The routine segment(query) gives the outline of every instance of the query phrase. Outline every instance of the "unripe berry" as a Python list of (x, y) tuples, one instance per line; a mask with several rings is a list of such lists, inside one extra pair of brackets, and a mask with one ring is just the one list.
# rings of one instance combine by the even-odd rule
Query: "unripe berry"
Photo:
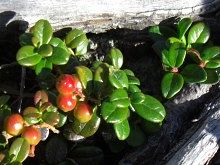
[(76, 96), (72, 94), (68, 95), (64, 95), (60, 94), (57, 98), (57, 104), (58, 108), (64, 111), (65, 112), (67, 112), (73, 110), (75, 108), (77, 100)]
[(56, 88), (60, 94), (64, 95), (68, 95), (73, 93), (77, 94), (82, 93), (82, 85), (80, 81), (76, 75), (62, 74), (64, 75), (61, 75), (58, 79), (56, 83)]
[(79, 102), (74, 110), (74, 117), (80, 121), (82, 123), (89, 122), (87, 121), (91, 120), (92, 116), (92, 107), (86, 102)]
[(17, 135), (21, 134), (22, 131), (24, 126), (24, 121), (21, 115), (17, 114), (13, 114), (9, 116), (8, 116), (5, 121), (4, 124), (4, 130), (9, 134), (13, 136), (17, 136)]
[(41, 133), (39, 129), (31, 126), (27, 127), (26, 127), (23, 132), (22, 134), (22, 138), (23, 137), (27, 140), (30, 145), (36, 145), (40, 142), (41, 138)]

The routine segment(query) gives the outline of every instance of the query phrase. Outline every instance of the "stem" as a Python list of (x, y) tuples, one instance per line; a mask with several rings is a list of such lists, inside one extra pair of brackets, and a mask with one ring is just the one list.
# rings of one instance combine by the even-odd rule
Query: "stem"
[(178, 73), (178, 68), (175, 67), (171, 69), (171, 72), (174, 73)]
[(201, 63), (202, 61), (203, 63), (202, 57), (201, 59), (200, 53), (195, 49), (191, 48), (187, 50), (187, 54), (193, 55), (197, 57)]
[(26, 72), (26, 68), (22, 67), (21, 78), (20, 89), (20, 93), (19, 91), (20, 95), (20, 96), (18, 108), (18, 113), (21, 113), (21, 107), (23, 100), (23, 95), (25, 87), (25, 82)]

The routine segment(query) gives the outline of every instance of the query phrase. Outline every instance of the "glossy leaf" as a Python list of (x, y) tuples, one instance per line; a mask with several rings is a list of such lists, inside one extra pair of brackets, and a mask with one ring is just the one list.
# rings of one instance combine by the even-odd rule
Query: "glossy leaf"
[(208, 61), (213, 58), (218, 57), (220, 58), (220, 47), (218, 46), (212, 46), (214, 47), (209, 47), (203, 50), (203, 53), (202, 51), (201, 56), (202, 60), (207, 61)]
[(208, 27), (202, 22), (198, 22), (200, 23), (197, 23), (190, 28), (188, 35), (188, 44), (199, 43), (197, 44), (202, 43), (206, 43), (208, 40), (210, 36), (210, 32)]
[(33, 35), (30, 33), (24, 33), (20, 35), (19, 38), (19, 42), (21, 46), (30, 45), (32, 45), (32, 39)]
[(54, 47), (53, 50), (53, 52), (52, 56), (48, 57), (47, 59), (51, 62), (56, 65), (64, 65), (69, 61), (70, 53), (65, 50), (65, 49), (58, 47)]
[(115, 68), (120, 69), (122, 67), (123, 63), (123, 56), (120, 50), (115, 48), (113, 48), (108, 52), (107, 57), (108, 59), (110, 64), (114, 66)]
[(52, 126), (57, 125), (59, 123), (60, 119), (60, 117), (58, 113), (56, 112), (44, 112), (42, 116), (42, 120), (46, 123)]
[(128, 76), (128, 80), (129, 86), (131, 84), (136, 85), (140, 85), (140, 82), (138, 78), (137, 77), (128, 75), (127, 78)]
[(23, 117), (26, 122), (30, 125), (32, 125), (38, 123), (40, 120), (41, 114), (38, 110), (37, 108), (33, 107), (28, 107), (24, 109), (23, 113)]
[(53, 32), (52, 28), (50, 24), (47, 20), (40, 20), (38, 21), (37, 21), (32, 30), (33, 36), (37, 38), (39, 40), (40, 44), (40, 45), (49, 43), (50, 39), (52, 38)]
[(125, 72), (127, 76), (135, 76), (133, 71), (128, 69), (124, 69), (123, 71)]
[(14, 155), (13, 161), (16, 161), (23, 162), (28, 156), (30, 148), (30, 146), (27, 141), (23, 138), (19, 138), (15, 139), (11, 145), (10, 150), (9, 148), (9, 153), (10, 155)]
[(163, 41), (160, 40), (158, 41), (156, 41), (152, 46), (153, 49), (160, 58), (162, 58), (162, 52), (167, 49), (169, 49), (167, 47), (167, 43), (166, 42), (162, 40)]
[(52, 55), (53, 51), (53, 47), (51, 45), (47, 44), (43, 44), (43, 46), (42, 44), (38, 50), (38, 53), (44, 57), (48, 57)]
[(141, 92), (141, 91), (138, 86), (131, 84), (130, 83), (128, 90), (129, 93), (132, 93)]
[(180, 39), (182, 39), (187, 31), (190, 27), (192, 24), (192, 19), (190, 18), (184, 18), (180, 20), (177, 27), (178, 31), (178, 35)]
[(206, 63), (205, 68), (214, 68), (215, 69), (220, 67), (220, 60), (218, 59), (211, 59), (210, 61)]
[(195, 64), (190, 64), (186, 66), (185, 66), (182, 71), (181, 73), (185, 81), (189, 83), (194, 83), (203, 82), (207, 79), (207, 75), (204, 69), (199, 66)]
[(184, 83), (184, 80), (181, 74), (175, 73), (166, 73), (163, 78), (161, 84), (162, 93), (165, 98), (170, 98), (177, 94), (182, 88)]
[(219, 82), (219, 76), (216, 70), (214, 69), (205, 69), (207, 76), (206, 82), (205, 80), (203, 83), (208, 84), (215, 84)]
[(109, 78), (109, 80), (113, 87), (114, 86), (116, 88), (128, 88), (128, 78), (125, 72), (121, 70), (117, 70), (119, 71), (115, 71), (112, 73), (110, 73)]
[(17, 53), (16, 58), (19, 64), (25, 66), (33, 66), (40, 62), (42, 58), (42, 56), (36, 52), (35, 51), (34, 49), (36, 49), (32, 46), (24, 46), (20, 48)]
[(124, 140), (129, 136), (130, 132), (130, 128), (128, 120), (127, 119), (119, 123), (115, 123), (113, 124), (116, 135), (117, 136), (119, 140)]
[(90, 90), (92, 89), (92, 85), (93, 75), (92, 71), (88, 68), (84, 66), (79, 66), (75, 67), (76, 72), (81, 82), (84, 89), (88, 89), (86, 90), (90, 93), (91, 91)]
[(136, 113), (140, 116), (146, 120), (157, 123), (163, 121), (163, 118), (164, 120), (166, 114), (165, 110), (163, 106), (158, 100), (151, 96), (147, 95), (145, 95), (145, 99), (144, 102), (137, 104), (132, 104), (132, 105), (134, 108)]
[(67, 49), (65, 42), (60, 39), (61, 38), (54, 37), (50, 40), (49, 44), (53, 46), (54, 47), (59, 47), (65, 49)]
[(114, 90), (112, 94), (110, 96), (110, 102), (114, 103), (117, 107), (124, 108), (129, 106), (130, 102), (129, 98), (128, 97), (127, 91), (123, 89), (118, 89)]
[(172, 44), (171, 44), (168, 55), (167, 60), (169, 61), (169, 65), (172, 67), (177, 67), (177, 68), (181, 66), (183, 64), (186, 54), (186, 50), (184, 44), (180, 43), (174, 43)]
[(131, 102), (132, 103), (137, 104), (142, 103), (145, 99), (145, 95), (141, 92), (136, 92), (132, 93), (129, 95)]
[(73, 49), (76, 49), (75, 54), (78, 55), (84, 54), (86, 53), (88, 44), (88, 40), (85, 33), (82, 31), (78, 29), (73, 29), (75, 30), (70, 31), (65, 38), (65, 43), (66, 41), (67, 46)]
[(50, 61), (46, 59), (42, 59), (35, 67), (35, 71), (36, 75), (39, 75), (43, 69), (47, 69), (52, 70), (53, 66), (51, 62)]
[(94, 112), (92, 118), (92, 119), (86, 123), (81, 123), (77, 120), (75, 119), (72, 125), (72, 128), (74, 132), (78, 135), (85, 137), (87, 137), (91, 136), (98, 130), (101, 120)]
[(66, 123), (67, 119), (67, 115), (60, 113), (59, 114), (59, 123), (55, 126), (57, 127), (61, 127)]
[(101, 108), (101, 114), (104, 120), (108, 123), (117, 123), (121, 122), (126, 119), (129, 115), (129, 111), (128, 107), (122, 108), (117, 107), (114, 103), (108, 102), (103, 102)]

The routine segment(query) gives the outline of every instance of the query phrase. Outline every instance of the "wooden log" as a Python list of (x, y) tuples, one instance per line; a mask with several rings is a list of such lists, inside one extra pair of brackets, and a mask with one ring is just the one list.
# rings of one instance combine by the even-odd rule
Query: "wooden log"
[[(218, 150), (219, 149), (219, 145), (218, 144), (220, 140), (220, 94), (217, 95), (219, 96), (214, 99), (214, 98), (207, 104), (203, 110), (203, 115), (197, 123), (189, 130), (187, 132), (182, 141), (171, 151), (171, 153), (175, 153), (166, 164), (169, 165), (174, 165), (172, 164), (179, 165), (192, 165), (190, 164), (202, 165), (208, 163), (214, 156)], [(169, 157), (168, 155), (166, 159)], [(189, 139), (187, 140), (184, 139)]]
[(157, 24), (164, 19), (176, 16), (195, 16), (206, 13), (216, 11), (220, 6), (219, 0), (149, 0), (110, 0), (112, 1), (106, 0), (67, 0), (63, 1), (53, 0), (25, 0), (27, 1), (19, 0), (10, 1), (6, 0), (0, 0), (0, 12), (11, 11), (16, 13), (15, 17), (10, 21), (19, 20), (23, 20), (28, 22), (32, 26), (38, 19), (45, 19), (49, 20), (55, 29), (59, 29), (68, 26), (81, 28), (88, 32), (101, 32), (115, 28), (119, 28), (142, 29), (150, 25)]

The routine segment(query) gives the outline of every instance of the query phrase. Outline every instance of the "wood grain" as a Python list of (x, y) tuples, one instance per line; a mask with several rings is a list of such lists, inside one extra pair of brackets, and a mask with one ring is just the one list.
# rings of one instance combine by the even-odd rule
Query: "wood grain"
[(124, 28), (141, 29), (149, 25), (156, 24), (162, 20), (169, 17), (178, 16), (191, 16), (209, 12), (216, 11), (220, 6), (219, 0), (149, 0), (110, 0), (65, 0), (61, 1), (57, 0), (24, 0), (0, 0), (0, 12), (11, 11), (15, 12), (16, 16), (10, 21), (19, 20), (23, 20), (28, 22), (32, 26), (37, 20), (41, 19), (45, 19), (49, 20), (55, 29), (59, 29), (66, 26), (82, 28), (90, 32), (102, 32), (114, 28)]

